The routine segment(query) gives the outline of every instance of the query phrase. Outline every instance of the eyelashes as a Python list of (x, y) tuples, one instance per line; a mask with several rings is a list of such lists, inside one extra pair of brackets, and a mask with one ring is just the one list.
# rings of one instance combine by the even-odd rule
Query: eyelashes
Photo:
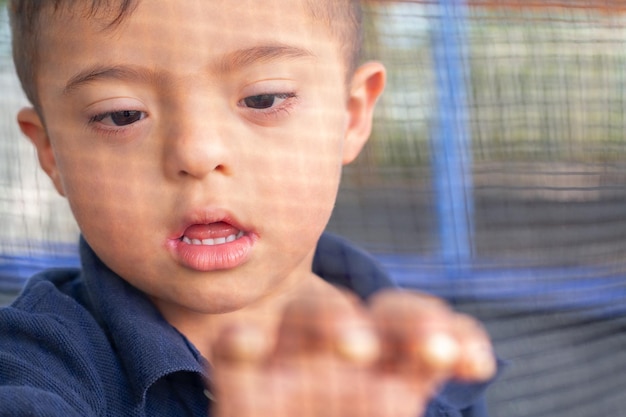
[[(261, 123), (266, 122), (279, 121), (284, 117), (288, 116), (297, 103), (299, 98), (295, 92), (280, 92), (276, 93), (266, 93), (248, 96), (242, 99), (237, 102), (237, 107), (242, 110), (244, 115), (253, 121), (257, 121)], [(149, 117), (148, 112), (130, 108), (103, 112), (93, 115), (88, 118), (88, 124), (101, 133), (109, 135), (122, 134), (135, 127), (136, 125)]]
[(238, 107), (245, 109), (250, 111), (250, 115), (254, 118), (264, 118), (270, 121), (275, 120), (279, 120), (282, 115), (288, 115), (297, 103), (299, 98), (295, 92), (289, 92), (287, 93), (271, 93), (248, 96), (241, 100), (237, 103)]
[(137, 122), (144, 119), (147, 115), (145, 112), (137, 110), (121, 110), (119, 111), (107, 112), (95, 115), (90, 118), (90, 123), (100, 123), (108, 126), (123, 127)]
[(273, 107), (282, 105), (286, 100), (292, 99), (296, 97), (295, 93), (277, 93), (275, 94), (264, 94), (249, 96), (241, 100), (239, 103), (240, 106), (244, 106), (252, 109), (259, 110), (263, 110), (273, 108)]

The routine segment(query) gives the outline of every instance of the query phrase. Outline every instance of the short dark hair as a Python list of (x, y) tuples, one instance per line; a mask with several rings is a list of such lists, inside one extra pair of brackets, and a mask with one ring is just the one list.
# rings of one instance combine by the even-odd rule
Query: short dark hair
[(343, 48), (343, 55), (347, 60), (347, 65), (348, 73), (352, 74), (359, 62), (363, 37), (362, 28), (362, 9), (360, 0), (307, 0), (309, 10), (315, 21), (323, 23), (340, 42)]
[[(50, 14), (70, 5), (68, 0), (8, 0), (8, 8), (12, 34), (12, 47), (14, 64), (23, 89), (27, 97), (41, 115), (40, 104), (36, 83), (37, 70), (40, 64), (39, 59), (38, 46), (41, 33), (39, 29), (44, 10), (50, 9)], [(84, 4), (84, 11), (89, 17), (101, 12), (111, 15), (110, 24), (115, 25), (125, 18), (132, 10), (136, 6), (137, 0), (90, 0), (91, 4)]]
[[(53, 14), (61, 9), (75, 5), (78, 0), (8, 0), (8, 7), (12, 33), (12, 43), (14, 64), (24, 92), (41, 116), (40, 102), (36, 85), (37, 72), (40, 64), (39, 60), (38, 47), (40, 35), (40, 26), (44, 17), (44, 10), (49, 9), (48, 13)], [(306, 4), (315, 20), (322, 23), (340, 40), (347, 63), (348, 74), (352, 73), (358, 64), (362, 38), (361, 27), (362, 14), (359, 0), (307, 0)], [(93, 17), (101, 14), (109, 20), (109, 26), (114, 26), (123, 21), (136, 7), (140, 0), (82, 0), (83, 13), (87, 16)]]

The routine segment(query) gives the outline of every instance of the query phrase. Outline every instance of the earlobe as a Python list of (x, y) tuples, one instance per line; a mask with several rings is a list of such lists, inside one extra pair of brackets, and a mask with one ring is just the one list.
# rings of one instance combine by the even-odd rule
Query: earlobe
[(372, 122), (374, 110), (377, 101), (384, 89), (386, 81), (386, 74), (384, 66), (378, 62), (368, 62), (357, 69), (353, 77), (348, 102), (348, 114), (349, 118), (343, 152), (343, 163), (347, 164), (353, 161), (359, 154), (369, 137), (372, 129)]
[(57, 167), (56, 159), (45, 127), (40, 117), (33, 108), (24, 108), (18, 112), (17, 120), (22, 133), (27, 136), (35, 147), (40, 165), (52, 181), (57, 191), (63, 196), (65, 195)]

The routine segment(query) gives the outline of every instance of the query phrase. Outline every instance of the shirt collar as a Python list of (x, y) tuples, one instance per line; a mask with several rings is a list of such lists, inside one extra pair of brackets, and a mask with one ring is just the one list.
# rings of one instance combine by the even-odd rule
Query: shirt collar
[(126, 282), (106, 266), (97, 256), (81, 236), (80, 251), (84, 281), (95, 318), (105, 330), (124, 368), (135, 391), (135, 395), (143, 399), (149, 387), (160, 378), (168, 374), (179, 371), (189, 371), (205, 375), (205, 361), (187, 339), (166, 321), (150, 301), (143, 293)]

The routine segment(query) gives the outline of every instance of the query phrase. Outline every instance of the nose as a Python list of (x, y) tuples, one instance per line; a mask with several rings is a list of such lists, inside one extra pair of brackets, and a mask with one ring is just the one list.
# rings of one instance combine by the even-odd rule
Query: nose
[(213, 172), (230, 175), (232, 171), (232, 148), (234, 144), (230, 143), (227, 133), (227, 127), (224, 119), (219, 117), (209, 117), (205, 114), (198, 114), (192, 115), (188, 111), (166, 130), (166, 145), (164, 151), (165, 165), (168, 176), (174, 178), (189, 177), (201, 179)]

